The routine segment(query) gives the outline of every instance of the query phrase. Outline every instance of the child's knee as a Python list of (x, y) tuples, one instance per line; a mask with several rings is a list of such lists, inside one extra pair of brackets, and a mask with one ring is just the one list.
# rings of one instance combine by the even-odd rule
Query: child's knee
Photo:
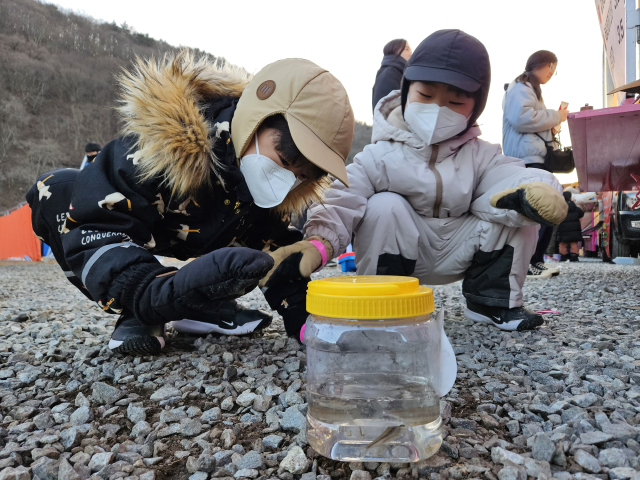
[(390, 192), (381, 192), (370, 197), (367, 204), (366, 216), (381, 218), (396, 214), (403, 211), (407, 212), (412, 209), (407, 200), (402, 196), (398, 194)]

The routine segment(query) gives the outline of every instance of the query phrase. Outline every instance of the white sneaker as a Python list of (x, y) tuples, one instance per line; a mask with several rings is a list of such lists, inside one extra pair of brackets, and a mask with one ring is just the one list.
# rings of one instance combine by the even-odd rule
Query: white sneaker
[(538, 268), (534, 265), (530, 265), (528, 271), (527, 275), (527, 279), (546, 279), (551, 278), (552, 274), (547, 270), (542, 270)]
[(542, 271), (548, 271), (552, 276), (556, 276), (560, 274), (560, 270), (556, 267), (551, 267), (553, 266), (547, 267), (543, 262), (540, 262), (533, 264), (533, 266)]

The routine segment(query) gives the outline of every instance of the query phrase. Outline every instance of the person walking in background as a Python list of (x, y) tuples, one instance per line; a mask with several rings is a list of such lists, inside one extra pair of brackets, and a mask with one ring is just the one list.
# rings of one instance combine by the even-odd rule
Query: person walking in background
[(374, 111), (379, 100), (387, 95), (392, 91), (400, 89), (404, 70), (407, 62), (411, 55), (412, 51), (408, 43), (405, 39), (396, 39), (387, 43), (383, 50), (384, 56), (380, 68), (377, 73), (373, 89), (373, 107)]
[(559, 246), (559, 252), (561, 255), (561, 261), (565, 261), (578, 262), (579, 244), (578, 242), (582, 241), (582, 231), (580, 219), (584, 216), (584, 211), (580, 208), (571, 200), (572, 196), (571, 191), (565, 191), (563, 194), (568, 205), (568, 213), (566, 218), (557, 228), (556, 238)]
[[(541, 85), (545, 84), (555, 75), (558, 61), (556, 55), (549, 51), (541, 50), (531, 55), (527, 61), (525, 71), (509, 84), (506, 90), (503, 106), (503, 151), (505, 155), (522, 159), (527, 167), (547, 170), (544, 165), (544, 159), (547, 151), (545, 141), (552, 141), (554, 137), (554, 128), (567, 120), (568, 110), (547, 109), (542, 98)], [(545, 278), (559, 274), (559, 270), (544, 266), (544, 254), (550, 242), (553, 231), (552, 227), (541, 224), (535, 252), (531, 259), (527, 278)]]
[(80, 169), (81, 170), (89, 163), (93, 162), (100, 151), (102, 147), (96, 143), (88, 143), (85, 147), (85, 155), (81, 164)]

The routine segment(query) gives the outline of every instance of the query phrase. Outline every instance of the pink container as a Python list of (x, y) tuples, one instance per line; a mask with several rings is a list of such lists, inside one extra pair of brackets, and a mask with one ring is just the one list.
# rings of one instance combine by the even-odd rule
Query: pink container
[(633, 104), (594, 110), (587, 110), (568, 114), (568, 122), (577, 172), (581, 191), (608, 191), (631, 190), (637, 183), (630, 174), (640, 175), (640, 105)]

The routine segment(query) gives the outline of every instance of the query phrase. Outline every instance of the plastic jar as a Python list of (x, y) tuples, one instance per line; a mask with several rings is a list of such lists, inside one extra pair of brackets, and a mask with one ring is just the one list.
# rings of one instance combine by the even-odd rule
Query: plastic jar
[(443, 329), (443, 316), (434, 316), (433, 290), (420, 286), (416, 278), (379, 276), (331, 277), (310, 282), (307, 297), (308, 317), (304, 337), (307, 348), (307, 440), (317, 453), (336, 460), (348, 461), (416, 462), (437, 453), (442, 441), (439, 399), (452, 387), (456, 374), (455, 357)]

